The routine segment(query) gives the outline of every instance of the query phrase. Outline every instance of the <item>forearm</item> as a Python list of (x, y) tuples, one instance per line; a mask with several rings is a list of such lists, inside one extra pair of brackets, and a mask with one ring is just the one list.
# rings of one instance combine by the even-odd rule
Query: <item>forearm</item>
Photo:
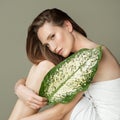
[[(61, 118), (60, 113), (59, 114), (56, 112), (58, 111), (53, 108), (50, 108), (46, 110), (36, 114), (32, 115), (28, 117), (26, 117), (22, 119), (19, 120), (61, 120), (62, 116)], [(57, 113), (57, 114), (56, 115), (56, 113)]]
[(82, 97), (83, 93), (81, 93), (77, 95), (74, 99), (74, 100), (67, 104), (58, 104), (53, 107), (48, 109), (44, 111), (33, 115), (22, 119), (20, 120), (63, 120), (63, 119), (67, 114), (68, 113), (73, 109), (76, 104)]
[(62, 120), (62, 119), (64, 116), (66, 112), (63, 112), (64, 108), (64, 106), (60, 104), (58, 105), (57, 105), (44, 111), (38, 113), (25, 118), (19, 120)]

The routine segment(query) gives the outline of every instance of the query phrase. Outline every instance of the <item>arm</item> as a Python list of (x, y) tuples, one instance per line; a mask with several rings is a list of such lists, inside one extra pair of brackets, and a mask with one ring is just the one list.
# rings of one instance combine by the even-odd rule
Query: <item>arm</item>
[[(28, 94), (30, 89), (33, 94), (34, 92), (37, 93), (33, 95), (37, 96), (37, 98), (40, 104), (44, 104), (42, 103), (46, 102), (46, 99), (37, 95), (41, 84), (41, 82), (46, 74), (54, 65), (51, 63), (47, 61), (44, 61), (42, 62), (37, 65), (33, 65), (31, 68), (25, 83), (27, 87), (27, 91), (26, 93), (25, 91), (25, 94)], [(32, 115), (38, 112), (40, 110), (38, 109), (34, 109), (30, 107), (26, 104), (20, 99), (18, 99), (15, 105), (13, 110), (12, 111), (11, 116), (10, 114), (9, 120), (18, 120), (22, 118), (24, 118), (28, 116)], [(21, 90), (21, 94), (23, 94), (24, 96), (24, 89), (22, 88), (26, 88), (26, 87), (25, 87), (21, 85), (19, 88)], [(29, 101), (33, 101), (35, 100), (34, 97), (31, 97)]]
[[(77, 95), (74, 100), (67, 104), (58, 104), (53, 107), (46, 110), (42, 112), (32, 115), (31, 115), (28, 117), (23, 118), (22, 120), (37, 120), (35, 119), (40, 120), (48, 120), (52, 119), (57, 120), (62, 120), (67, 114), (68, 113), (71, 111), (76, 104), (81, 98), (83, 94), (84, 93), (81, 93)], [(27, 100), (29, 104), (27, 104), (29, 107), (34, 108), (32, 109), (37, 109), (37, 107), (36, 108), (33, 106), (31, 105), (33, 104), (35, 105), (36, 104), (36, 106), (40, 107), (40, 106), (35, 103), (34, 101), (29, 101), (31, 99), (28, 99), (32, 97), (36, 98), (37, 101), (36, 93), (35, 95), (35, 93), (31, 93), (31, 92), (27, 95), (24, 95), (25, 96), (23, 97), (20, 96), (24, 96), (22, 95), (28, 92), (25, 90), (28, 89), (28, 88), (24, 86), (25, 82), (25, 80), (21, 80), (17, 82), (16, 93), (19, 96), (17, 97), (23, 98), (21, 99), (25, 101), (26, 104), (26, 102)], [(23, 91), (25, 92), (21, 94), (21, 91)], [(31, 91), (30, 89), (28, 90)], [(28, 97), (25, 97), (26, 96)]]
[(15, 86), (15, 93), (22, 102), (23, 100), (23, 103), (33, 109), (39, 109), (46, 105), (47, 103), (47, 99), (42, 97), (38, 96), (38, 94), (36, 93), (31, 89), (26, 86), (25, 85), (25, 79), (22, 79), (18, 81)]
[(73, 109), (76, 104), (82, 97), (83, 93), (79, 93), (75, 98), (74, 100), (67, 104), (58, 104), (53, 107), (48, 109), (44, 111), (33, 115), (22, 119), (20, 120), (63, 120), (66, 115)]
[[(39, 109), (34, 109), (27, 105), (20, 99), (19, 98), (16, 104), (9, 120), (18, 120), (22, 119), (23, 120), (36, 120), (34, 119), (41, 120), (49, 120), (51, 119), (56, 120), (61, 119), (69, 112), (70, 112), (75, 105), (79, 100), (81, 98), (82, 94), (79, 94), (73, 101), (67, 104), (58, 104), (51, 108), (49, 108), (49, 109), (39, 113), (37, 113)], [(40, 87), (41, 82), (46, 74), (53, 66), (54, 65), (50, 63), (45, 61), (38, 65), (32, 67), (28, 76), (26, 80), (25, 87), (24, 85), (20, 85), (18, 90), (21, 95), (23, 95), (29, 93), (29, 90), (32, 90), (33, 93), (32, 94), (30, 93), (32, 99), (30, 99), (31, 104), (32, 103), (35, 103), (33, 98), (34, 95), (40, 98), (38, 99), (41, 99), (42, 98), (36, 94), (35, 93), (39, 93), (38, 92)], [(40, 100), (37, 101), (44, 103)], [(26, 88), (27, 92), (24, 91)], [(35, 91), (36, 92), (34, 93), (33, 91)], [(42, 99), (43, 101), (43, 97)]]

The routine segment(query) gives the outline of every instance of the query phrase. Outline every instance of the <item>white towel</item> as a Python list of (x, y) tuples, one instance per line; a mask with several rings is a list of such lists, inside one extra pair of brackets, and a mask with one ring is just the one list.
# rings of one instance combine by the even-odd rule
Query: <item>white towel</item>
[(71, 115), (70, 120), (120, 120), (120, 78), (118, 78), (118, 79), (106, 81), (100, 82), (92, 83), (89, 88), (85, 93), (85, 97), (82, 98), (74, 108)]

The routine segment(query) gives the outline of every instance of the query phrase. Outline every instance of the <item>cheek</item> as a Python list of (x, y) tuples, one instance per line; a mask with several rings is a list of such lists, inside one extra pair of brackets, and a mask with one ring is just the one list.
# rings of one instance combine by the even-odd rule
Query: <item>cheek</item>
[(71, 38), (69, 34), (67, 33), (65, 32), (67, 31), (62, 32), (64, 31), (60, 32), (59, 33), (58, 35), (57, 33), (56, 42), (58, 46), (67, 48), (72, 47), (70, 46), (74, 43), (70, 43), (73, 41), (69, 39), (71, 39)]
[(73, 45), (73, 41), (69, 38), (66, 39), (62, 42), (65, 44), (63, 44), (66, 48), (71, 49), (71, 48)]
[(56, 42), (58, 46), (60, 46), (65, 42), (64, 38), (65, 40), (64, 35), (59, 34), (58, 36), (57, 34)]

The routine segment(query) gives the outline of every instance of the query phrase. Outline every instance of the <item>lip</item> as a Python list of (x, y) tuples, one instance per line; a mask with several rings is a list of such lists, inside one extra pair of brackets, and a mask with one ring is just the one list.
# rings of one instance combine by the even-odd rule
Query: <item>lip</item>
[(62, 48), (58, 50), (57, 53), (57, 54), (61, 55), (62, 53)]

